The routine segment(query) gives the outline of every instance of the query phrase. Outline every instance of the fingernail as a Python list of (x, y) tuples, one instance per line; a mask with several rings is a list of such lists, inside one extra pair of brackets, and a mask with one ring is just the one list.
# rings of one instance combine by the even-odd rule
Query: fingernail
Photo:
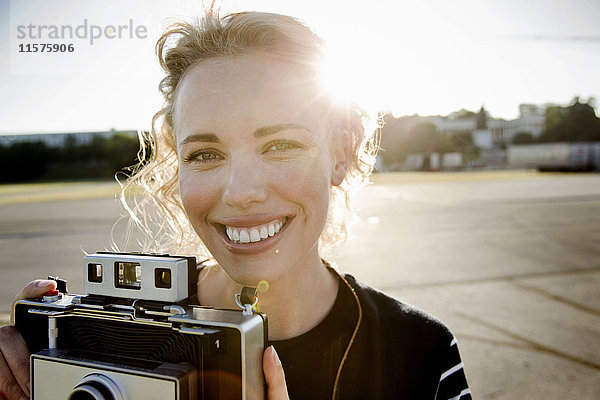
[(50, 280), (40, 280), (34, 285), (37, 287), (46, 287), (51, 285), (54, 281)]
[(277, 353), (274, 347), (271, 344), (271, 349), (273, 361), (275, 362), (276, 366), (281, 366), (281, 362)]

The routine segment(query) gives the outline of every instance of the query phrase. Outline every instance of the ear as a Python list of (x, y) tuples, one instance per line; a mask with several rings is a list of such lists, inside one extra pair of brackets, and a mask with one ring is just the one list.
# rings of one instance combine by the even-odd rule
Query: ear
[(333, 167), (331, 177), (331, 184), (338, 187), (344, 180), (349, 167), (350, 159), (349, 151), (350, 147), (348, 142), (349, 140), (348, 134), (344, 133), (338, 133), (334, 135), (332, 142), (333, 150)]

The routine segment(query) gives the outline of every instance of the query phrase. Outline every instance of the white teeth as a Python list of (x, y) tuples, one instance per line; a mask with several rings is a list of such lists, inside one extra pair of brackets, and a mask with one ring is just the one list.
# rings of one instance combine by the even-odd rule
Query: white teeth
[(265, 239), (270, 236), (269, 235), (267, 228), (264, 226), (262, 226), (260, 230), (260, 237), (261, 239)]
[(285, 220), (279, 220), (279, 221), (251, 228), (244, 228), (226, 227), (225, 231), (228, 238), (232, 241), (238, 243), (243, 243), (258, 242), (273, 236), (278, 233), (285, 223)]
[(252, 242), (256, 242), (260, 241), (260, 235), (258, 230), (256, 229), (252, 229), (250, 232), (250, 241)]

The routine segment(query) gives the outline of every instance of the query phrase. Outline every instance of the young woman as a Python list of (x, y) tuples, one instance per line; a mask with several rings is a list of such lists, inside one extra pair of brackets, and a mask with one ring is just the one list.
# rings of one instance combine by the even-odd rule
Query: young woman
[[(199, 302), (203, 305), (236, 309), (234, 297), (245, 286), (261, 287), (258, 308), (269, 316), (269, 346), (264, 354), (263, 364), (269, 399), (469, 399), (470, 395), (454, 337), (440, 321), (356, 281), (352, 276), (340, 273), (321, 258), (320, 249), (343, 238), (349, 192), (369, 178), (376, 149), (373, 127), (369, 128), (367, 117), (355, 106), (336, 102), (321, 89), (318, 66), (321, 55), (321, 40), (296, 19), (282, 15), (249, 12), (220, 17), (210, 13), (195, 24), (179, 23), (166, 30), (156, 48), (166, 75), (160, 86), (166, 103), (153, 119), (152, 160), (138, 170), (123, 189), (144, 188), (147, 196), (139, 203), (128, 206), (134, 221), (146, 234), (145, 250), (208, 255), (216, 263), (201, 270), (198, 283)], [(26, 347), (12, 327), (1, 330), (0, 389), (7, 399), (27, 395)], [(50, 288), (47, 281), (33, 281), (18, 297), (36, 297)]]

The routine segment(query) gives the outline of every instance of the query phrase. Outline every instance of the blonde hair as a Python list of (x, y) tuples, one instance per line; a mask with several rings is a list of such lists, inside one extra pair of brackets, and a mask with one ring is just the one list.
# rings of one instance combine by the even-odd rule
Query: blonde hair
[[(130, 250), (132, 240), (138, 242), (135, 250), (211, 256), (193, 229), (184, 211), (178, 188), (178, 163), (174, 138), (173, 112), (179, 84), (190, 69), (203, 61), (211, 58), (241, 55), (250, 51), (265, 51), (297, 66), (317, 80), (319, 63), (322, 56), (322, 40), (300, 21), (292, 17), (276, 14), (256, 12), (242, 12), (220, 17), (210, 10), (202, 19), (190, 23), (180, 21), (167, 28), (156, 44), (156, 51), (161, 66), (166, 74), (159, 84), (160, 91), (164, 98), (163, 107), (153, 116), (151, 132), (147, 133), (140, 132), (140, 163), (132, 169), (132, 173), (122, 184), (121, 201), (129, 217), (123, 248)], [(331, 189), (331, 199), (327, 223), (320, 239), (321, 246), (327, 246), (344, 240), (348, 234), (351, 193), (367, 182), (373, 167), (378, 146), (378, 121), (371, 120), (358, 106), (346, 104), (342, 105), (329, 100), (328, 105), (333, 134), (344, 135), (352, 162), (342, 184)]]

